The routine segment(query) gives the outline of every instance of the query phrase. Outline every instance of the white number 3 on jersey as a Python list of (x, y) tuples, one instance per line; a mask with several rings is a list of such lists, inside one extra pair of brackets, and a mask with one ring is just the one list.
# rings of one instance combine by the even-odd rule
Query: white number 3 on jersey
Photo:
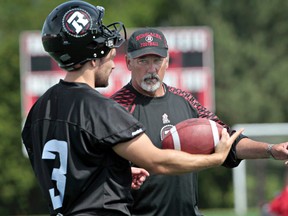
[(66, 180), (67, 167), (68, 151), (67, 142), (63, 141), (55, 140), (50, 140), (45, 144), (42, 155), (42, 159), (48, 159), (53, 160), (57, 157), (56, 156), (55, 152), (59, 153), (60, 164), (60, 168), (54, 168), (52, 172), (51, 179), (56, 181), (56, 188), (59, 192), (59, 195), (55, 196), (55, 188), (53, 188), (49, 189), (49, 191), (53, 206), (54, 210), (59, 208), (62, 207), (65, 190)]

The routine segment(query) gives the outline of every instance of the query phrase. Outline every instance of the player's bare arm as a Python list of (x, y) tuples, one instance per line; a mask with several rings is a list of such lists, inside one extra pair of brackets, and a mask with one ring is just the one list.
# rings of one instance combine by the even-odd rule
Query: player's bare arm
[[(115, 152), (124, 158), (143, 168), (152, 173), (165, 174), (178, 174), (201, 170), (222, 165), (228, 154), (233, 143), (243, 130), (239, 130), (230, 137), (226, 130), (222, 130), (222, 135), (220, 141), (215, 149), (215, 153), (209, 155), (191, 154), (182, 151), (170, 150), (163, 150), (159, 149), (153, 145), (149, 139), (146, 134), (142, 134), (132, 140), (128, 142), (122, 143), (117, 145), (113, 148)], [(143, 148), (143, 143), (145, 143), (145, 148)]]

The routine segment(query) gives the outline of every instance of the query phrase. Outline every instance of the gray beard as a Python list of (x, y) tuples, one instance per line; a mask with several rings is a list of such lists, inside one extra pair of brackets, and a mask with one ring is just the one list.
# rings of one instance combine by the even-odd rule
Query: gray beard
[[(160, 89), (161, 83), (161, 82), (158, 75), (155, 73), (151, 74), (149, 74), (145, 75), (142, 82), (141, 83), (141, 88), (146, 91), (149, 92), (155, 92), (159, 87)], [(157, 79), (157, 82), (154, 84), (149, 83), (149, 79)]]

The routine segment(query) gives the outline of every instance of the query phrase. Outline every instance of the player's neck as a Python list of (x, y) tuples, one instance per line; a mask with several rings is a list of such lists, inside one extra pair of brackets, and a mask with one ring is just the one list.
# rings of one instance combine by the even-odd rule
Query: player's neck
[(76, 72), (68, 72), (65, 77), (64, 80), (68, 82), (85, 83), (90, 86), (92, 87), (90, 88), (95, 88), (95, 84), (94, 79), (90, 78), (92, 77), (88, 77), (84, 75), (82, 74), (84, 73), (79, 73), (78, 71)]

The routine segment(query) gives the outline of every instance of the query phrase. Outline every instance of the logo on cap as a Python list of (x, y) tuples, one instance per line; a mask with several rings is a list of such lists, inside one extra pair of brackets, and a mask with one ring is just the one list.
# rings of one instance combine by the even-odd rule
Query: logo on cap
[(68, 34), (74, 37), (82, 37), (86, 35), (88, 30), (91, 28), (91, 18), (90, 14), (86, 11), (82, 9), (78, 8), (77, 8), (67, 11), (63, 17), (62, 23), (63, 27)]
[(148, 43), (153, 41), (153, 37), (150, 35), (149, 35), (145, 37), (145, 41), (148, 42)]

